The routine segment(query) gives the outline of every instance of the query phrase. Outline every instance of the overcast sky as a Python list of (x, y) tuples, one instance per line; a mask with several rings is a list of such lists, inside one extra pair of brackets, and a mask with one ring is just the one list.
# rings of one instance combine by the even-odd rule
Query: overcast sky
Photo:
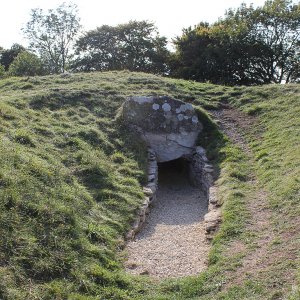
[[(226, 9), (239, 7), (242, 2), (249, 4), (252, 3), (256, 6), (261, 6), (266, 0), (179, 0), (149, 0), (145, 1), (141, 0), (73, 0), (72, 2), (78, 5), (80, 18), (83, 29), (88, 30), (93, 29), (104, 24), (113, 25), (127, 22), (130, 20), (147, 20), (155, 22), (161, 35), (167, 36), (169, 39), (181, 34), (182, 28), (184, 28), (195, 25), (202, 21), (215, 22), (218, 18), (223, 16)], [(29, 19), (31, 9), (36, 8), (40, 8), (44, 9), (55, 8), (65, 1), (51, 0), (5, 0), (1, 5), (0, 28), (0, 47), (9, 48), (14, 43), (20, 43), (26, 46), (26, 40), (23, 39), (21, 29)]]

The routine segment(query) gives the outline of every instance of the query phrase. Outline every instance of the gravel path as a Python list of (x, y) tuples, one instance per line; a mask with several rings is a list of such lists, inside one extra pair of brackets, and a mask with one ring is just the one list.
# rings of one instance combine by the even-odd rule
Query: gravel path
[(127, 246), (128, 258), (126, 265), (128, 272), (135, 274), (145, 274), (159, 278), (171, 278), (180, 277), (197, 274), (205, 269), (209, 249), (209, 245), (206, 240), (203, 224), (203, 218), (207, 210), (207, 200), (200, 190), (190, 185), (185, 174), (181, 171), (169, 167), (159, 171), (159, 187), (156, 201), (153, 206), (144, 227), (134, 241), (129, 242)]

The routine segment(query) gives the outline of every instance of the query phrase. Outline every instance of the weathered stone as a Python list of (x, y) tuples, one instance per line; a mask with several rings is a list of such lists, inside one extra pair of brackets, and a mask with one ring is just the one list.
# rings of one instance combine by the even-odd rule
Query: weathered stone
[(217, 227), (218, 229), (219, 224), (221, 221), (221, 213), (219, 209), (213, 209), (205, 215), (204, 219), (205, 225), (205, 229), (207, 233), (210, 233), (216, 231)]
[(155, 193), (157, 189), (157, 187), (156, 183), (148, 183), (147, 188), (150, 188), (151, 189), (153, 193)]
[(196, 123), (200, 122), (199, 121), (197, 116), (193, 116), (192, 118), (192, 122), (196, 124)]
[(160, 105), (155, 103), (152, 105), (153, 110), (158, 110), (160, 107)]
[(197, 146), (196, 149), (196, 153), (202, 156), (202, 157), (205, 156), (206, 156), (206, 151), (203, 147), (199, 146)]
[(148, 205), (150, 200), (149, 201), (149, 197), (146, 197), (143, 203), (143, 205), (147, 206)]
[(204, 171), (210, 173), (214, 172), (214, 170), (213, 166), (209, 164), (205, 164), (203, 168)]
[(195, 143), (198, 136), (202, 129), (202, 125), (199, 121), (192, 105), (183, 103), (183, 102), (165, 97), (133, 97), (124, 103), (123, 108), (123, 116), (125, 123), (135, 130), (148, 144), (148, 182), (143, 192), (147, 196), (137, 215), (137, 219), (132, 228), (133, 234), (128, 234), (132, 239), (139, 230), (140, 230), (149, 212), (149, 206), (156, 199), (158, 167), (156, 162), (162, 162), (176, 159), (182, 157), (189, 161), (189, 173), (191, 181), (197, 186), (201, 187), (206, 195), (209, 202), (209, 211), (205, 216), (205, 227), (207, 235), (207, 239), (211, 239), (212, 235), (217, 229), (221, 220), (221, 216), (215, 190), (213, 187), (213, 176), (214, 168), (209, 162), (207, 158), (205, 149), (199, 146), (195, 148)]
[(176, 159), (183, 156), (191, 153), (196, 139), (198, 135), (198, 132), (190, 132), (189, 134), (184, 132), (182, 133), (161, 134), (146, 132), (144, 135), (145, 140), (149, 142), (152, 148), (156, 150), (157, 156), (157, 161), (160, 162), (172, 160)]
[(173, 160), (192, 153), (197, 137), (202, 129), (202, 125), (199, 121), (195, 111), (191, 104), (187, 104), (181, 101), (167, 97), (131, 97), (122, 106), (123, 116), (125, 123), (134, 126), (148, 145), (154, 151), (158, 162)]
[(184, 120), (184, 115), (182, 114), (178, 114), (177, 119), (178, 117), (179, 122), (180, 121)]
[(135, 233), (138, 232), (138, 231), (140, 227), (140, 219), (137, 219), (134, 223), (132, 227), (132, 229)]
[(148, 176), (148, 181), (151, 182), (155, 180), (156, 176), (155, 174), (152, 174)]
[(209, 189), (209, 193), (208, 191), (209, 197), (209, 203), (215, 206), (218, 206), (218, 204), (217, 189), (215, 185), (214, 186), (210, 186)]
[(165, 103), (162, 105), (162, 109), (166, 112), (172, 111), (171, 110), (171, 105), (167, 103)]
[(155, 168), (150, 168), (148, 174), (153, 175), (151, 174), (156, 174), (157, 173), (157, 169)]
[(153, 194), (152, 190), (149, 188), (145, 187), (144, 186), (143, 191), (146, 196), (152, 196)]
[(140, 217), (140, 221), (141, 227), (143, 223), (144, 223), (146, 219), (145, 211)]
[(126, 235), (126, 240), (130, 240), (133, 239), (135, 234), (133, 229), (131, 229)]

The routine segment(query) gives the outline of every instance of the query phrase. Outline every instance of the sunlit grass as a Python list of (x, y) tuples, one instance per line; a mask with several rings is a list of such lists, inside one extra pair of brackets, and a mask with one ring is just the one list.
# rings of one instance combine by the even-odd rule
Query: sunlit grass
[[(274, 225), (279, 236), (271, 243), (271, 247), (299, 247), (299, 234), (294, 235), (292, 240), (283, 240), (279, 235), (285, 232), (296, 232), (293, 221), (300, 213), (299, 184), (300, 172), (299, 85), (251, 87), (227, 87), (159, 77), (154, 75), (125, 72), (75, 74), (69, 77), (51, 76), (27, 78), (7, 78), (0, 81), (0, 299), (224, 299), (274, 299), (285, 291), (290, 290), (290, 299), (296, 299), (300, 289), (291, 289), (291, 282), (286, 282), (270, 293), (273, 278), (276, 274), (278, 283), (284, 278), (284, 272), (288, 270), (294, 271), (300, 266), (296, 260), (294, 264), (282, 261), (260, 280), (253, 279), (223, 292), (222, 288), (228, 277), (228, 272), (235, 272), (240, 266), (244, 253), (228, 256), (225, 251), (228, 243), (239, 240), (252, 244), (257, 235), (244, 230), (250, 216), (245, 204), (256, 188), (249, 183), (251, 176), (257, 176), (259, 181), (269, 193)], [(129, 276), (124, 272), (120, 255), (124, 245), (124, 237), (143, 198), (142, 185), (145, 181), (146, 157), (146, 147), (115, 119), (120, 106), (127, 97), (134, 95), (168, 95), (194, 104), (205, 129), (198, 142), (208, 150), (208, 155), (220, 174), (217, 184), (219, 188), (219, 198), (223, 205), (223, 223), (212, 244), (208, 269), (199, 276), (157, 283), (147, 278)], [(257, 119), (258, 128), (252, 128), (244, 134), (253, 152), (253, 161), (221, 133), (204, 109), (218, 108), (223, 101), (230, 103)]]

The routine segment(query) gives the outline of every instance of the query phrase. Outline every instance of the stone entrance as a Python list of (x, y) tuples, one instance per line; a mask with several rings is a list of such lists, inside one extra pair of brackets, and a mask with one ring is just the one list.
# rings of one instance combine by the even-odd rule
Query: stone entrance
[[(121, 115), (123, 120), (127, 127), (145, 141), (148, 146), (148, 184), (144, 189), (146, 197), (144, 202), (139, 212), (136, 220), (127, 236), (128, 240), (133, 239), (140, 230), (146, 219), (150, 204), (156, 199), (158, 176), (158, 166), (166, 166), (167, 172), (169, 168), (177, 164), (177, 172), (179, 166), (184, 164), (184, 177), (189, 178), (190, 183), (195, 187), (200, 188), (203, 193), (206, 197), (205, 203), (209, 202), (209, 210), (214, 210), (216, 206), (216, 199), (214, 191), (211, 187), (213, 183), (213, 167), (209, 164), (206, 154), (205, 149), (196, 145), (197, 139), (203, 128), (201, 123), (193, 106), (182, 101), (165, 96), (157, 97), (139, 97), (130, 97), (122, 106)], [(214, 232), (220, 220), (218, 213), (217, 217), (210, 218), (211, 214), (207, 214), (208, 218), (209, 227), (208, 233)]]
[(147, 274), (161, 278), (194, 275), (204, 270), (209, 247), (208, 240), (220, 221), (220, 216), (216, 207), (217, 203), (213, 186), (213, 168), (209, 163), (204, 149), (196, 145), (196, 141), (203, 128), (195, 110), (192, 105), (167, 97), (132, 97), (123, 104), (122, 111), (123, 120), (129, 129), (137, 133), (139, 137), (145, 141), (148, 146), (148, 183), (144, 190), (146, 197), (131, 231), (127, 235), (128, 240), (127, 249), (128, 253), (127, 270), (134, 274)]
[(158, 182), (160, 183), (166, 181), (166, 177), (174, 175), (177, 176), (184, 177), (188, 179), (189, 174), (188, 169), (189, 171), (189, 161), (182, 157), (177, 159), (164, 162), (158, 163)]
[(167, 97), (132, 97), (123, 104), (122, 111), (124, 122), (130, 126), (134, 130), (139, 133), (140, 136), (155, 153), (157, 162), (162, 162), (176, 159), (192, 153), (198, 136), (203, 127), (199, 121), (196, 113), (192, 105)]
[(146, 274), (157, 278), (180, 277), (197, 274), (204, 270), (206, 266), (206, 261), (209, 249), (209, 244), (206, 238), (205, 229), (203, 225), (205, 215), (208, 209), (208, 204), (206, 195), (200, 188), (193, 185), (189, 179), (189, 161), (183, 158), (177, 158), (179, 159), (158, 163), (158, 188), (156, 194), (156, 198), (152, 203), (150, 211), (141, 229), (127, 245), (127, 253), (128, 253), (126, 265), (127, 271), (133, 274)]

